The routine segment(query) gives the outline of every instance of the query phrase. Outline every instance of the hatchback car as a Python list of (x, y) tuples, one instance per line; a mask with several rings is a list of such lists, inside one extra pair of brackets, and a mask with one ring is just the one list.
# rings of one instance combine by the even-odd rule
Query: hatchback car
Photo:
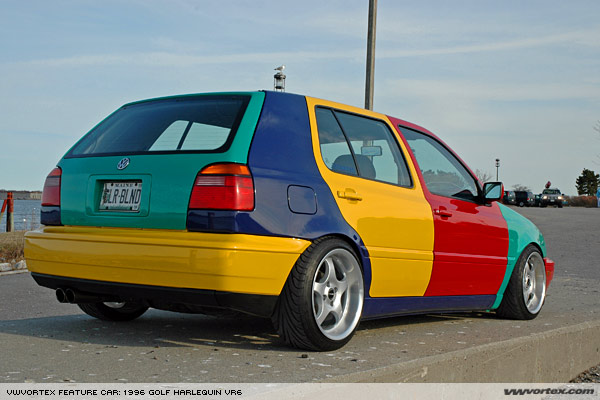
[(481, 185), (463, 161), (432, 133), (412, 123), (367, 110), (305, 96), (276, 92), (186, 95), (128, 103), (101, 122), (70, 149), (46, 179), (42, 203), (42, 229), (26, 233), (26, 261), (34, 279), (41, 285), (55, 290), (58, 301), (77, 304), (87, 314), (105, 320), (132, 320), (151, 307), (165, 310), (202, 313), (217, 309), (228, 309), (270, 318), (282, 338), (293, 346), (315, 350), (335, 350), (349, 341), (361, 320), (407, 314), (491, 309), (504, 318), (531, 319), (540, 313), (554, 269), (540, 231), (528, 220), (496, 201), (502, 199), (503, 184), (495, 182)]

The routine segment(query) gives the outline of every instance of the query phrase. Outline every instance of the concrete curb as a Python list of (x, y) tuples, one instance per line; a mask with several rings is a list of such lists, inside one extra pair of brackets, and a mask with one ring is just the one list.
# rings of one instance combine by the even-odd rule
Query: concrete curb
[(0, 272), (0, 276), (9, 275), (20, 274), (24, 273), (28, 273), (30, 271), (27, 269), (21, 269), (19, 270), (13, 270), (2, 272)]
[(528, 336), (474, 347), (441, 355), (432, 356), (366, 371), (343, 375), (322, 381), (330, 383), (338, 382), (342, 383), (367, 382), (381, 383), (386, 382), (440, 382), (444, 383), (461, 382), (517, 382), (521, 383), (540, 382), (568, 382), (579, 374), (600, 362), (600, 319)]
[(5, 275), (12, 275), (12, 274), (28, 272), (27, 266), (25, 260), (22, 260), (14, 264), (8, 263), (0, 263), (0, 276)]

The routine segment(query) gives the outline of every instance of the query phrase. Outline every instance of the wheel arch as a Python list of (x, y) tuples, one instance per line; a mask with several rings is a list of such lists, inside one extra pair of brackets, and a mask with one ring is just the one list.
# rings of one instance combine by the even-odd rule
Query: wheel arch
[[(327, 233), (311, 240), (312, 244), (316, 242), (331, 239), (338, 239), (343, 241), (350, 246), (357, 256), (360, 268), (363, 275), (363, 281), (365, 292), (365, 298), (368, 297), (371, 281), (371, 265), (368, 251), (361, 239), (358, 235), (354, 235), (356, 239), (342, 233)], [(288, 279), (293, 270), (293, 265), (288, 274)]]
[(347, 243), (354, 251), (358, 257), (358, 260), (364, 276), (365, 272), (365, 264), (367, 264), (365, 261), (365, 255), (368, 260), (368, 257), (368, 251), (363, 247), (365, 253), (367, 254), (363, 254), (363, 252), (357, 242), (353, 240), (349, 237), (343, 234), (339, 233), (330, 234), (324, 235), (315, 240), (327, 240), (328, 238), (332, 238), (339, 239)]
[(523, 252), (529, 245), (533, 245), (540, 251), (542, 258), (546, 257), (546, 247), (544, 237), (538, 228), (530, 221), (515, 211), (503, 205), (499, 204), (503, 216), (507, 223), (509, 238), (509, 247), (507, 257), (507, 265), (504, 278), (496, 295), (496, 299), (491, 309), (497, 309), (501, 303), (507, 286), (515, 266), (519, 258)]

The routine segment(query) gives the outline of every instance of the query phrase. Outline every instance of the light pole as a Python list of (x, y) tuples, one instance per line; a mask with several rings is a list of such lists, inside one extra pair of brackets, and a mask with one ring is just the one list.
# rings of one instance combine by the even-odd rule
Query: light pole
[(496, 181), (498, 181), (498, 172), (500, 164), (500, 159), (498, 158), (496, 158), (496, 165), (495, 163), (496, 167)]
[(367, 48), (366, 71), (365, 98), (365, 109), (372, 110), (373, 108), (374, 80), (375, 47), (376, 37), (376, 24), (377, 4), (377, 0), (369, 0), (368, 32), (367, 39)]

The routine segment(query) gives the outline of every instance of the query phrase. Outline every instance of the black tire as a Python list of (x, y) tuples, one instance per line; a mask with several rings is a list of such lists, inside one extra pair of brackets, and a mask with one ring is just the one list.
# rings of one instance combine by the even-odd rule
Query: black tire
[(545, 300), (546, 290), (546, 277), (544, 261), (538, 248), (533, 245), (530, 245), (524, 249), (515, 266), (504, 294), (502, 302), (496, 312), (498, 316), (509, 319), (526, 320), (534, 319), (540, 312)]
[(302, 349), (320, 351), (328, 351), (341, 348), (351, 339), (358, 325), (363, 308), (364, 292), (363, 275), (359, 260), (351, 246), (342, 240), (330, 237), (315, 240), (299, 258), (293, 268), (280, 295), (272, 320), (274, 326), (283, 340), (290, 345)]
[(525, 203), (524, 205), (524, 202), (520, 202), (519, 205), (519, 207), (524, 207)]
[(559, 203), (558, 208), (563, 208), (563, 206), (564, 205), (560, 204)]
[(138, 303), (127, 302), (123, 303), (104, 303), (101, 302), (97, 303), (77, 303), (78, 307), (87, 314), (98, 319), (108, 321), (128, 321), (136, 319), (147, 311), (148, 307)]

